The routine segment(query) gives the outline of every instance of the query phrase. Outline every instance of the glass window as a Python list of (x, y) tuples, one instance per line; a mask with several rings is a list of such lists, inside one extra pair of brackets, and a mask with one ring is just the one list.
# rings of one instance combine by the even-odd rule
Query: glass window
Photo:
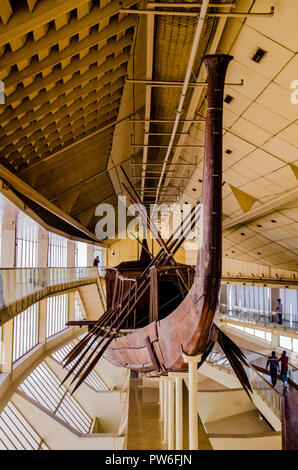
[(38, 344), (38, 323), (39, 307), (39, 303), (36, 303), (21, 313), (14, 317), (13, 322), (14, 322), (13, 345), (13, 362), (14, 362), (21, 357)]
[(267, 332), (265, 332), (265, 340), (271, 342), (272, 342), (272, 334)]
[(18, 388), (51, 412), (55, 414), (68, 424), (80, 432), (88, 433), (91, 427), (92, 421), (90, 417), (74, 397), (70, 395), (67, 389), (64, 385), (60, 385), (60, 381), (57, 377), (45, 362), (43, 362), (31, 373)]
[(67, 267), (67, 239), (63, 237), (50, 232), (49, 233), (48, 258), (48, 267)]
[(9, 401), (3, 410), (0, 416), (0, 450), (34, 450), (49, 449), (47, 445), (40, 437), (26, 419), (22, 415), (12, 401)]
[(46, 338), (50, 337), (67, 328), (66, 323), (68, 320), (68, 294), (64, 294), (60, 295), (54, 296), (47, 299), (47, 315)]
[(280, 347), (290, 350), (292, 350), (292, 338), (285, 336), (280, 335), (279, 339), (279, 343)]
[(16, 236), (16, 267), (37, 267), (38, 236), (38, 224), (25, 214), (19, 210), (17, 217)]
[(254, 335), (254, 329), (249, 328), (245, 327), (244, 330), (245, 332), (249, 334)]
[(75, 265), (78, 267), (87, 267), (87, 250), (88, 244), (84, 242), (76, 242), (75, 262)]
[(261, 338), (261, 339), (265, 339), (265, 332), (260, 330), (255, 330), (255, 336)]

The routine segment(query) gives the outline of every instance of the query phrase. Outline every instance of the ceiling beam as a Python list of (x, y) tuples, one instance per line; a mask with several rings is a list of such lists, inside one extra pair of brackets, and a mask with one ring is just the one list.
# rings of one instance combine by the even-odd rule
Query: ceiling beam
[[(51, 51), (47, 57), (40, 61), (36, 58), (31, 60), (29, 65), (24, 69), (20, 71), (16, 70), (10, 73), (8, 77), (4, 79), (6, 88), (16, 85), (24, 81), (29, 78), (31, 79), (45, 70), (52, 68), (64, 60), (71, 59), (85, 49), (89, 49), (95, 45), (98, 45), (104, 42), (122, 32), (134, 26), (136, 22), (134, 18), (126, 17), (120, 22), (114, 22), (99, 32), (97, 31), (91, 31), (89, 35), (82, 41), (76, 40), (72, 40), (69, 46), (62, 51), (56, 50)], [(81, 58), (82, 64), (82, 69), (84, 66), (83, 61)], [(101, 54), (101, 50), (96, 51)], [(17, 64), (16, 59), (13, 64)], [(2, 58), (1, 60), (1, 68), (2, 66)], [(103, 48), (103, 54), (104, 52), (104, 46)]]
[(90, 237), (96, 241), (95, 235), (88, 230), (67, 214), (62, 210), (56, 206), (43, 196), (15, 175), (8, 171), (4, 166), (0, 165), (0, 177), (4, 180), (15, 190), (26, 197), (55, 215), (62, 219), (69, 224), (76, 228)]
[(24, 137), (29, 137), (36, 131), (41, 130), (42, 135), (46, 135), (53, 124), (55, 129), (61, 129), (67, 125), (72, 123), (73, 124), (76, 119), (80, 119), (82, 116), (86, 116), (93, 111), (108, 111), (118, 107), (119, 105), (118, 101), (120, 100), (122, 95), (120, 91), (114, 93), (111, 97), (107, 96), (98, 102), (96, 100), (89, 105), (89, 109), (82, 109), (82, 103), (80, 103), (80, 107), (77, 111), (77, 116), (69, 116), (70, 110), (63, 108), (53, 115), (50, 113), (39, 121), (30, 123), (29, 127), (18, 129), (10, 135), (6, 135), (0, 138), (0, 149), (2, 149), (6, 146)]
[[(15, 39), (33, 31), (39, 27), (50, 22), (79, 7), (89, 0), (66, 0), (57, 2), (56, 0), (48, 0), (45, 2), (39, 2), (33, 12), (29, 12), (25, 5), (13, 15), (8, 24), (4, 26), (0, 26), (0, 46), (4, 45)], [(99, 5), (83, 18), (79, 20), (73, 19), (59, 31), (55, 31), (38, 42), (37, 50), (50, 47), (65, 39), (74, 35), (81, 29), (91, 28), (95, 24), (118, 13), (119, 13), (119, 1), (114, 0), (102, 9)], [(127, 0), (127, 7), (134, 5), (137, 1)]]
[[(26, 99), (18, 106), (13, 109), (6, 109), (0, 116), (0, 123), (9, 121), (17, 117), (17, 115), (27, 113), (35, 108), (40, 106), (49, 102), (53, 104), (62, 99), (67, 99), (68, 97), (76, 99), (82, 95), (84, 91), (88, 92), (88, 86), (93, 86), (93, 79), (96, 79), (102, 73), (98, 67), (92, 67), (86, 72), (80, 76), (76, 76), (64, 84), (56, 84), (53, 89), (39, 92), (37, 96), (31, 100)], [(104, 86), (106, 77), (111, 79), (114, 73), (119, 74), (119, 77), (126, 74), (126, 67), (123, 63), (122, 56), (116, 58), (113, 66), (110, 71), (106, 72), (104, 76), (96, 81), (101, 82)], [(89, 84), (82, 88), (80, 84), (87, 82)], [(70, 90), (73, 90), (69, 93), (66, 93)], [(112, 71), (116, 68), (115, 72)]]
[[(102, 61), (103, 57), (106, 57), (112, 54), (117, 53), (121, 50), (131, 45), (132, 38), (132, 34), (129, 33), (118, 41), (114, 40), (110, 42), (104, 47), (100, 51), (96, 50), (91, 51), (84, 59), (75, 58), (69, 65), (62, 70), (53, 70), (50, 74), (45, 77), (37, 77), (30, 85), (25, 88), (17, 88), (11, 95), (6, 97), (6, 106), (22, 100), (27, 97), (36, 93), (50, 85), (54, 84), (58, 81), (63, 79), (67, 75), (72, 75), (77, 72), (79, 72), (83, 68), (88, 67), (98, 61)], [(97, 75), (105, 73), (113, 68), (114, 59), (112, 58), (105, 60), (99, 67), (96, 63)], [(122, 55), (123, 62), (127, 62), (130, 57), (130, 52), (126, 51)]]
[(279, 196), (275, 197), (269, 201), (257, 207), (234, 219), (230, 220), (226, 220), (223, 224), (223, 230), (231, 228), (237, 225), (248, 223), (252, 220), (262, 217), (268, 214), (282, 206), (288, 203), (293, 201), (298, 200), (298, 188), (295, 188), (286, 192)]
[(82, 138), (70, 145), (46, 157), (42, 160), (32, 165), (31, 166), (31, 167), (24, 170), (19, 173), (19, 176), (23, 177), (27, 173), (32, 171), (32, 168), (44, 163), (47, 161), (51, 160), (62, 153), (73, 148), (78, 145), (83, 143), (94, 137), (96, 135), (117, 124), (129, 119), (134, 114), (129, 114), (131, 115), (126, 116), (121, 119), (117, 120), (116, 119), (100, 128), (86, 136)]
[[(54, 111), (58, 111), (54, 114), (51, 114), (52, 118), (52, 121), (56, 121), (67, 115), (71, 115), (82, 107), (86, 108), (90, 104), (106, 98), (107, 103), (109, 100), (109, 96), (118, 90), (123, 87), (123, 80), (119, 79), (111, 85), (109, 83), (102, 87), (100, 82), (97, 84), (91, 84), (93, 87), (89, 86), (90, 92), (86, 97), (82, 97), (85, 95), (83, 88), (81, 91), (81, 95), (79, 99), (74, 97), (74, 94), (63, 96), (60, 99), (53, 103), (48, 103), (37, 110), (26, 113), (23, 117), (11, 120), (8, 124), (0, 129), (0, 136), (8, 134), (11, 132), (15, 132), (19, 129), (33, 122), (42, 117), (37, 124), (43, 127), (42, 121), (48, 115)], [(30, 133), (31, 131), (31, 125), (30, 127)]]

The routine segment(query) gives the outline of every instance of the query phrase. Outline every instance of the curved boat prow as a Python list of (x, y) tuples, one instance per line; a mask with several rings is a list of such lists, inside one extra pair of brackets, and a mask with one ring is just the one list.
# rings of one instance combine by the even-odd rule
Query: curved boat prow
[[(218, 300), (221, 276), (222, 244), (222, 124), (224, 83), (227, 67), (233, 56), (222, 54), (204, 56), (204, 61), (208, 74), (208, 100), (206, 122), (201, 221), (202, 231), (202, 246), (198, 257), (194, 282), (186, 297), (176, 309), (164, 319), (153, 323), (125, 337), (114, 339), (104, 355), (112, 362), (144, 372), (154, 365), (152, 361), (153, 353), (160, 370), (179, 370), (187, 368), (181, 355), (183, 351), (189, 355), (193, 355), (204, 352), (214, 337), (215, 332), (212, 327)], [(154, 368), (157, 373), (156, 364)]]

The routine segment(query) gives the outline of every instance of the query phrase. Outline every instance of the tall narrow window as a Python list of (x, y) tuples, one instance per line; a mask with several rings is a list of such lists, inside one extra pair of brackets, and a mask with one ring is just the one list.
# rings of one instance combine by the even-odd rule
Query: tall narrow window
[(48, 267), (67, 267), (67, 239), (53, 233), (49, 232), (49, 236), (48, 257)]
[(36, 303), (21, 313), (14, 317), (13, 350), (13, 363), (29, 351), (38, 344), (38, 321), (39, 303)]
[(48, 450), (49, 448), (45, 442), (37, 433), (29, 423), (23, 416), (13, 402), (9, 401), (3, 410), (0, 416), (0, 450)]
[(17, 216), (16, 239), (16, 267), (37, 267), (37, 258), (38, 236), (38, 224), (25, 214), (19, 211)]
[(87, 250), (88, 244), (83, 242), (78, 242), (76, 243), (75, 260), (75, 265), (78, 267), (87, 267)]
[(91, 418), (73, 396), (72, 397), (64, 385), (60, 385), (60, 381), (58, 378), (46, 363), (42, 362), (25, 380), (18, 388), (39, 403), (45, 408), (59, 417), (65, 422), (80, 432), (88, 433), (90, 430), (92, 422)]
[(68, 320), (68, 294), (61, 294), (63, 295), (54, 296), (47, 299), (47, 314), (46, 337), (48, 338), (67, 328), (66, 323)]

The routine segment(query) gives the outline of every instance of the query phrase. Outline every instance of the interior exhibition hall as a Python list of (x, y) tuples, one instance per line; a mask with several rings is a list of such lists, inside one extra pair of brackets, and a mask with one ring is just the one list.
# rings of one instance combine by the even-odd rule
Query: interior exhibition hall
[(0, 450), (102, 451), (129, 456), (138, 451), (182, 451), (246, 451), (286, 451), (298, 449), (298, 56), (298, 0), (0, 0)]

